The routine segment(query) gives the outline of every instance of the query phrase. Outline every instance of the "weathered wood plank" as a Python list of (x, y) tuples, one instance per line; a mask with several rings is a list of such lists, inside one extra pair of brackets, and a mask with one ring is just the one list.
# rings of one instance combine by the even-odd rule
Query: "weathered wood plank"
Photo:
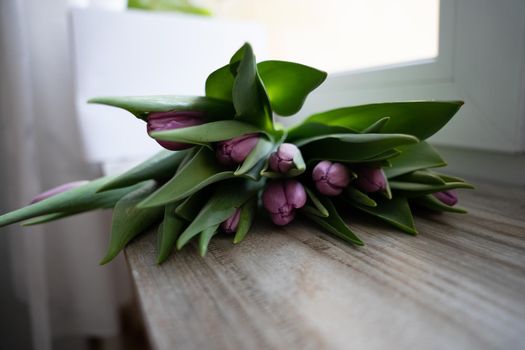
[(464, 215), (426, 213), (415, 220), (421, 235), (412, 237), (378, 224), (371, 224), (354, 213), (348, 213), (349, 221), (367, 245), (359, 248), (351, 247), (306, 223), (298, 222), (283, 229), (259, 222), (243, 243), (233, 246), (227, 236), (212, 240), (207, 258), (200, 258), (195, 248), (178, 252), (162, 266), (155, 265), (155, 235), (148, 234), (135, 241), (125, 252), (136, 284), (151, 342), (156, 349), (339, 349), (359, 348), (374, 349), (397, 348), (450, 349), (524, 349), (525, 342), (525, 191), (485, 185), (474, 191), (462, 191), (462, 205), (469, 209), (470, 214)]

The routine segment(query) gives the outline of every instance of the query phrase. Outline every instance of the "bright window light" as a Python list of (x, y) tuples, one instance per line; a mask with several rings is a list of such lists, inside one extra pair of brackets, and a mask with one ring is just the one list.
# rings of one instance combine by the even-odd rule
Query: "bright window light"
[(207, 0), (198, 2), (209, 7), (217, 17), (255, 21), (264, 25), (268, 35), (268, 53), (271, 58), (301, 62), (334, 73), (401, 63), (436, 57), (438, 53), (439, 9), (439, 0), (322, 0)]

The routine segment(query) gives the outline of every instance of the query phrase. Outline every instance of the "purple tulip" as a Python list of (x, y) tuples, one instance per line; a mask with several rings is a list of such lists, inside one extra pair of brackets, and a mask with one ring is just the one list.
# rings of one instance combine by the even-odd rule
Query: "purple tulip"
[[(154, 112), (149, 114), (147, 120), (147, 131), (150, 135), (152, 132), (170, 130), (194, 126), (199, 125), (204, 123), (203, 114), (202, 112), (194, 111), (172, 111), (168, 112)], [(193, 146), (194, 145), (179, 142), (156, 140), (161, 146), (169, 150), (173, 150), (173, 151), (185, 149)]]
[(455, 192), (451, 190), (446, 190), (444, 191), (438, 192), (431, 194), (435, 197), (440, 201), (445, 204), (449, 206), (453, 206), (459, 201)]
[(365, 192), (371, 193), (372, 192), (385, 191), (387, 188), (387, 180), (385, 174), (381, 168), (371, 167), (361, 167), (355, 170), (358, 176), (356, 182), (358, 187)]
[(224, 233), (235, 233), (237, 230), (239, 223), (240, 218), (241, 210), (240, 208), (237, 208), (234, 214), (221, 224), (221, 227)]
[(216, 155), (219, 162), (225, 165), (233, 165), (242, 163), (256, 145), (259, 139), (258, 134), (246, 134), (226, 141), (218, 142), (216, 150)]
[(48, 198), (67, 191), (81, 186), (86, 184), (90, 181), (82, 180), (84, 181), (77, 181), (64, 184), (61, 185), (48, 190), (36, 196), (31, 200), (30, 204), (33, 204), (41, 201)]
[(336, 196), (340, 194), (345, 187), (349, 184), (351, 179), (349, 170), (341, 163), (333, 163), (329, 161), (322, 161), (316, 165), (312, 173), (312, 177), (319, 192), (327, 196)]
[(295, 180), (291, 179), (270, 182), (264, 191), (262, 199), (263, 201), (263, 205), (270, 214), (273, 222), (278, 225), (286, 225), (294, 219), (296, 210), (303, 207), (306, 203), (307, 198), (305, 190), (301, 183)]
[(296, 145), (289, 143), (284, 143), (279, 146), (278, 150), (270, 155), (269, 160), (269, 166), (272, 171), (284, 174), (291, 170), (294, 166), (293, 159), (300, 151)]

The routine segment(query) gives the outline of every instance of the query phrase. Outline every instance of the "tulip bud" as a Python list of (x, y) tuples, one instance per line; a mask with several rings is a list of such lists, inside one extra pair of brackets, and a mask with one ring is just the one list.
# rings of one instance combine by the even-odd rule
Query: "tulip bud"
[(273, 181), (267, 185), (262, 198), (264, 207), (270, 214), (273, 222), (278, 225), (286, 225), (294, 219), (296, 210), (303, 207), (306, 203), (307, 198), (305, 190), (301, 183), (295, 180), (291, 179), (289, 180)]
[(259, 139), (258, 134), (246, 134), (226, 141), (218, 142), (216, 150), (216, 155), (219, 162), (225, 165), (233, 165), (242, 163), (256, 145)]
[[(150, 135), (152, 132), (170, 130), (194, 126), (199, 125), (204, 123), (202, 112), (194, 111), (172, 111), (168, 112), (154, 112), (149, 114), (147, 118), (147, 131)], [(169, 150), (173, 150), (174, 151), (188, 148), (193, 146), (190, 144), (170, 141), (156, 140), (161, 146)]]
[(372, 192), (384, 191), (387, 190), (387, 180), (385, 174), (381, 168), (366, 167), (361, 167), (355, 170), (358, 176), (356, 182), (358, 187), (365, 192), (371, 193)]
[(340, 194), (345, 187), (349, 184), (351, 179), (349, 170), (341, 163), (333, 163), (329, 161), (322, 161), (316, 165), (312, 173), (312, 177), (319, 192), (327, 196), (336, 196)]
[(226, 233), (235, 233), (237, 230), (239, 223), (240, 218), (241, 210), (240, 208), (237, 208), (234, 214), (227, 219), (226, 221), (222, 222), (221, 226), (222, 230)]
[(300, 151), (296, 145), (289, 143), (284, 143), (279, 146), (276, 152), (272, 153), (269, 158), (269, 166), (272, 171), (285, 174), (294, 167), (294, 158)]
[(433, 196), (443, 203), (449, 206), (453, 206), (459, 201), (455, 192), (451, 190), (444, 190), (446, 191), (437, 192), (432, 194)]
[(31, 200), (30, 204), (33, 204), (41, 201), (48, 198), (67, 191), (81, 186), (86, 184), (90, 181), (82, 180), (84, 181), (77, 181), (64, 184), (61, 185), (48, 190), (36, 196)]

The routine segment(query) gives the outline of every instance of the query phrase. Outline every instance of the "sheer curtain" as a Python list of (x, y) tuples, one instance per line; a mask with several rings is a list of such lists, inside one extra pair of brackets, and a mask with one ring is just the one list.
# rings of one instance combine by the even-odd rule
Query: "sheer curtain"
[[(0, 5), (0, 133), (0, 178), (1, 182), (0, 213), (26, 204), (33, 195), (47, 188), (72, 180), (93, 178), (99, 175), (99, 168), (84, 163), (81, 143), (73, 106), (71, 66), (67, 25), (67, 0), (1, 0)], [(0, 271), (3, 290), (12, 290), (16, 301), (27, 307), (11, 308), (4, 304), (0, 313), (0, 324), (16, 324), (23, 328), (23, 314), (27, 309), (30, 331), (18, 329), (0, 331), (0, 340), (0, 348), (9, 344), (9, 337), (30, 335), (34, 349), (50, 349), (54, 337), (70, 336), (89, 337), (107, 337), (118, 333), (118, 306), (130, 297), (130, 285), (122, 257), (108, 266), (100, 267), (97, 262), (103, 255), (107, 240), (108, 218), (105, 214), (93, 213), (34, 228), (9, 227), (0, 229), (0, 261), (4, 266)]]

